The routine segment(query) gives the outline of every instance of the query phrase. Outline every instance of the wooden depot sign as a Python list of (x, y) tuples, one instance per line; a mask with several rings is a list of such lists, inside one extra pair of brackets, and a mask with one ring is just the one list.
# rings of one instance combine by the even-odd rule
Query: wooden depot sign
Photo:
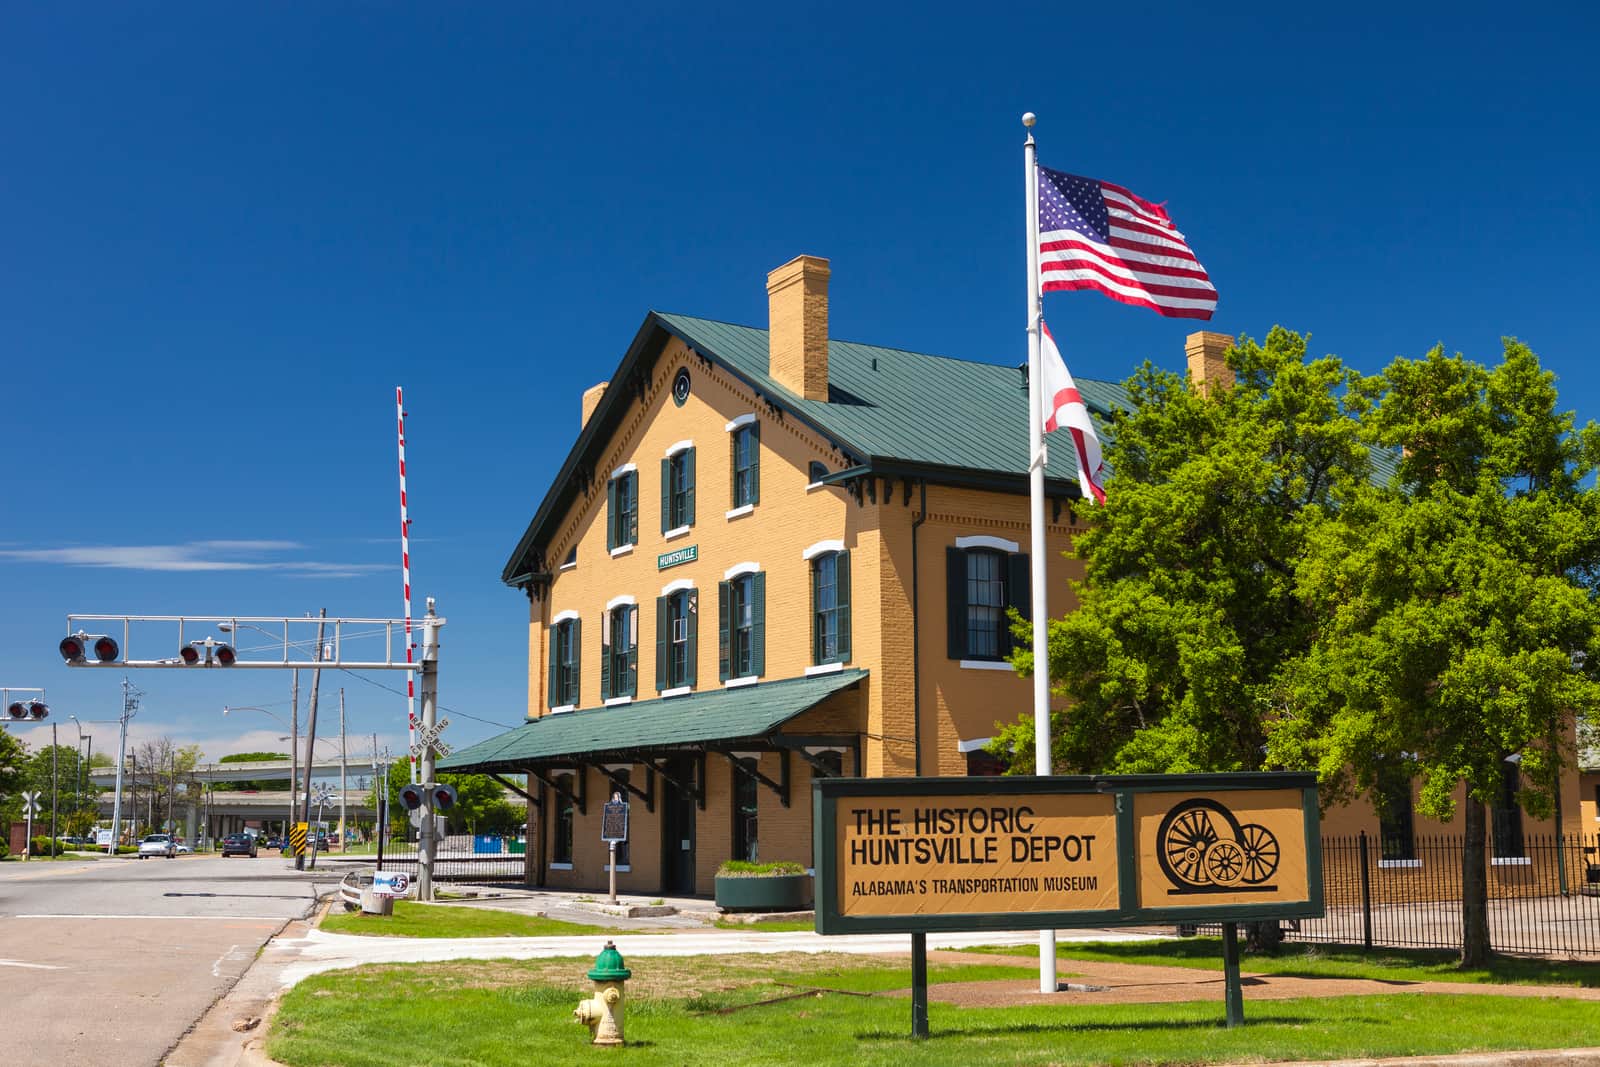
[(1323, 915), (1318, 803), (1314, 775), (1297, 773), (875, 779), (816, 779), (813, 787), (817, 931), (822, 934), (1049, 928), (1314, 917)]

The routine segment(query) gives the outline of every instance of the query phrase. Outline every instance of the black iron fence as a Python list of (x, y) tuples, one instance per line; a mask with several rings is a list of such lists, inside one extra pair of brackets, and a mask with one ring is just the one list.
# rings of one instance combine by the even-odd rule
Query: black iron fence
[[(1322, 849), (1326, 917), (1294, 923), (1288, 936), (1294, 940), (1382, 946), (1458, 948), (1462, 942), (1461, 895), (1463, 840), (1459, 837), (1420, 837), (1404, 842), (1384, 841), (1362, 834), (1355, 837), (1324, 837)], [(1491, 947), (1500, 952), (1576, 957), (1600, 957), (1600, 838), (1591, 834), (1522, 838), (1514, 855), (1488, 858), (1488, 921)]]
[[(448, 835), (441, 841), (435, 857), (433, 875), (435, 882), (522, 883), (527, 861), (525, 843), (512, 838), (489, 835)], [(385, 871), (402, 871), (414, 877), (418, 874), (417, 841), (393, 840), (385, 843), (382, 866)]]

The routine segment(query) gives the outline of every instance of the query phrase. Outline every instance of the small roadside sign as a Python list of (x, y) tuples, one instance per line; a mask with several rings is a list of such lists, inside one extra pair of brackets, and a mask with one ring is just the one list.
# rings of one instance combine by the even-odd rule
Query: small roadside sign
[(620, 794), (614, 794), (614, 798), (603, 805), (601, 841), (608, 843), (621, 843), (628, 839), (628, 819), (629, 807), (628, 803), (620, 799)]
[(386, 872), (380, 871), (373, 874), (372, 891), (374, 895), (393, 897), (403, 896), (407, 893), (410, 884), (408, 875), (403, 872)]
[(39, 800), (40, 796), (40, 792), (36, 791), (23, 791), (21, 795), (23, 802), (23, 810), (25, 815), (37, 815), (41, 813), (41, 808)]

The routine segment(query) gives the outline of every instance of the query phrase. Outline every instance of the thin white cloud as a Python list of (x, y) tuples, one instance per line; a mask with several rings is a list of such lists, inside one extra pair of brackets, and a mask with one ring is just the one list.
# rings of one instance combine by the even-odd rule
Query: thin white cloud
[(291, 577), (353, 578), (390, 569), (390, 564), (352, 563), (265, 557), (306, 547), (294, 541), (248, 540), (208, 540), (166, 545), (86, 545), (43, 548), (0, 548), (0, 560), (92, 568), (184, 573), (189, 572), (273, 571)]

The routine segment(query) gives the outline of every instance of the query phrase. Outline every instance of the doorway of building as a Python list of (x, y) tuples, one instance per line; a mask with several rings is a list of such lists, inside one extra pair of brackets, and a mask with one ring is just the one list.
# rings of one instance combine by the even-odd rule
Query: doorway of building
[(667, 762), (665, 768), (671, 780), (663, 781), (662, 892), (670, 894), (693, 894), (695, 890), (695, 822), (696, 801), (691, 792), (678, 786), (675, 782), (696, 783), (696, 760), (682, 757)]

